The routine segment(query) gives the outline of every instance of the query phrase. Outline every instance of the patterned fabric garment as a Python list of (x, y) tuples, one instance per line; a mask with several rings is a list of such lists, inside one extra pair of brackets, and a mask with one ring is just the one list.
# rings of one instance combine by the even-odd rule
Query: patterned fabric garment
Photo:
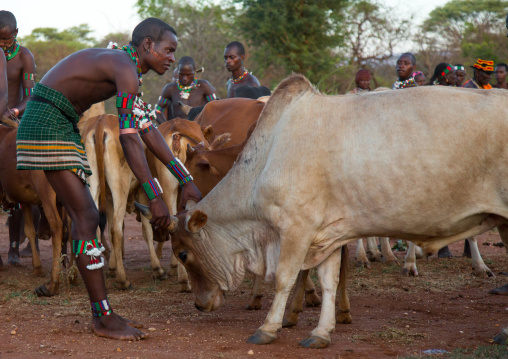
[(34, 88), (33, 97), (27, 104), (25, 112), (18, 128), (17, 137), (17, 170), (63, 170), (67, 169), (73, 172), (86, 184), (86, 176), (92, 175), (81, 138), (77, 126), (79, 118), (72, 105), (61, 93), (38, 82)]

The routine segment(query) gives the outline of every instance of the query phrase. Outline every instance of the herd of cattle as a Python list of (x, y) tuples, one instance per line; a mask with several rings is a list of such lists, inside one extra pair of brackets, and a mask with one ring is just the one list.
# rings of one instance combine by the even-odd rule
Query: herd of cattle
[[(318, 325), (300, 345), (307, 347), (327, 347), (336, 322), (351, 323), (346, 287), (347, 267), (347, 243), (358, 240), (356, 260), (368, 264), (361, 238), (368, 237), (370, 252), (378, 252), (372, 237), (380, 237), (384, 258), (395, 260), (387, 238), (411, 240), (404, 268), (405, 273), (418, 274), (415, 263), (416, 243), (428, 256), (447, 244), (497, 228), (508, 249), (508, 144), (508, 110), (505, 105), (508, 95), (503, 90), (479, 91), (456, 88), (416, 88), (342, 96), (322, 96), (302, 75), (293, 75), (279, 84), (270, 98), (252, 99), (238, 98), (209, 102), (194, 121), (176, 119), (160, 124), (159, 129), (172, 151), (186, 166), (204, 197), (199, 203), (188, 203), (187, 210), (172, 217), (171, 234), (160, 230), (154, 233), (148, 219), (147, 199), (127, 164), (120, 145), (117, 115), (87, 114), (79, 124), (93, 175), (89, 179), (91, 193), (102, 214), (106, 214), (111, 244), (108, 268), (123, 290), (130, 286), (123, 263), (123, 223), (126, 212), (138, 211), (149, 252), (154, 277), (163, 278), (166, 274), (160, 263), (164, 242), (170, 239), (173, 253), (172, 266), (178, 266), (178, 276), (182, 291), (194, 291), (196, 308), (203, 311), (217, 310), (224, 302), (224, 293), (238, 287), (247, 271), (257, 275), (249, 308), (260, 309), (264, 282), (275, 282), (275, 297), (263, 325), (247, 341), (264, 345), (275, 341), (279, 328), (296, 324), (305, 292), (309, 304), (321, 303), (307, 274), (309, 269), (317, 267), (322, 291), (322, 308)], [(15, 145), (16, 127), (0, 125), (0, 200), (21, 204), (25, 215), (25, 233), (32, 245), (34, 274), (42, 275), (41, 261), (35, 247), (35, 232), (31, 217), (31, 205), (41, 205), (51, 228), (53, 258), (60, 258), (64, 222), (68, 220), (58, 208), (56, 196), (42, 171), (17, 171)], [(151, 170), (163, 188), (163, 198), (171, 213), (176, 213), (178, 182), (162, 164), (147, 150), (147, 159)], [(50, 286), (38, 292), (52, 296), (59, 292), (59, 261), (53, 261)], [(470, 240), (474, 269), (478, 274), (491, 272), (482, 260), (475, 240)], [(284, 311), (289, 294), (296, 281), (295, 294), (285, 319)]]

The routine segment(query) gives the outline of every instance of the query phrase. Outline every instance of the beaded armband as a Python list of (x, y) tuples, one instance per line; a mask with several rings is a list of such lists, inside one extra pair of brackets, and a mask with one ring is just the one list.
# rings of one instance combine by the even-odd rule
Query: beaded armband
[(104, 258), (100, 256), (105, 249), (101, 243), (96, 239), (91, 240), (73, 240), (73, 252), (77, 258), (78, 254), (85, 254), (91, 257), (89, 265), (87, 265), (87, 269), (92, 270), (98, 269), (104, 267)]
[(161, 107), (161, 105), (165, 105), (167, 104), (169, 100), (166, 98), (162, 98), (164, 97), (160, 96), (157, 104), (155, 108), (155, 111), (161, 112), (163, 111), (163, 107)]
[(35, 79), (35, 74), (33, 73), (24, 73), (23, 75), (23, 79), (26, 80), (30, 80), (34, 81)]
[(25, 96), (29, 97), (30, 96), (31, 96), (33, 92), (33, 88), (25, 88), (24, 91), (25, 89), (24, 93), (25, 91)]
[(140, 129), (141, 125), (140, 127), (139, 121), (138, 121), (136, 116), (131, 114), (120, 114), (118, 115), (119, 121), (119, 126), (120, 130), (125, 129), (131, 128), (132, 129)]
[(180, 185), (184, 185), (185, 183), (194, 180), (188, 171), (178, 158), (174, 158), (176, 159), (174, 161), (170, 161), (166, 166), (172, 174), (176, 177), (180, 184)]
[(98, 317), (109, 315), (113, 312), (110, 305), (108, 300), (106, 299), (98, 302), (94, 302), (90, 301), (93, 316)]
[(142, 184), (142, 187), (146, 194), (149, 199), (150, 200), (151, 200), (157, 197), (163, 193), (163, 191), (157, 179), (158, 178), (153, 178), (153, 179), (147, 182)]
[(204, 98), (206, 98), (206, 102), (210, 102), (214, 100), (217, 100), (217, 98), (215, 94), (215, 93), (210, 94), (212, 95), (208, 95)]
[(117, 94), (116, 103), (116, 107), (119, 108), (128, 109), (132, 110), (134, 106), (134, 104), (136, 100), (136, 96), (128, 93), (118, 92)]

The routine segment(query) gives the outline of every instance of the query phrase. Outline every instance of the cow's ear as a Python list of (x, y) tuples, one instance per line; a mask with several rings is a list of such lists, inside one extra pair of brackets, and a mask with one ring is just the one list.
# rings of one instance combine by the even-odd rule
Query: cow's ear
[(203, 212), (199, 210), (196, 210), (187, 221), (187, 230), (192, 233), (198, 233), (202, 227), (206, 224), (208, 216)]
[(208, 142), (213, 134), (213, 130), (211, 125), (209, 125), (205, 127), (202, 127), (202, 132), (204, 137)]
[(198, 167), (205, 171), (209, 171), (210, 174), (215, 175), (219, 175), (219, 173), (217, 169), (213, 166), (205, 159), (201, 159), (197, 164)]

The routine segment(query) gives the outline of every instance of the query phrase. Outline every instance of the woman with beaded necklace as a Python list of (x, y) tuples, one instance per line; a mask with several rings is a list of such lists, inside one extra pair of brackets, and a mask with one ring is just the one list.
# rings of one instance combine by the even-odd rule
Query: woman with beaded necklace
[(141, 139), (152, 153), (175, 175), (182, 187), (181, 209), (188, 200), (200, 201), (201, 195), (184, 166), (173, 156), (164, 139), (152, 122), (156, 115), (141, 99), (142, 74), (152, 70), (162, 76), (175, 60), (174, 55), (178, 42), (175, 30), (163, 21), (155, 18), (149, 18), (137, 25), (132, 34), (132, 40), (129, 45), (115, 49), (85, 49), (66, 57), (51, 69), (36, 86), (17, 131), (17, 169), (44, 170), (47, 179), (72, 220), (72, 246), (78, 268), (88, 291), (92, 313), (92, 330), (96, 335), (115, 339), (130, 340), (139, 340), (148, 336), (134, 327), (138, 325), (114, 313), (108, 301), (102, 269), (104, 262), (101, 254), (103, 247), (95, 237), (99, 221), (98, 212), (86, 183), (86, 176), (90, 175), (90, 170), (77, 125), (80, 115), (92, 105), (116, 95), (116, 106), (118, 110), (120, 140), (127, 162), (148, 198), (153, 218), (151, 222), (155, 229), (168, 227), (170, 223), (169, 212), (161, 197), (161, 189), (156, 178), (152, 178), (145, 156)]

